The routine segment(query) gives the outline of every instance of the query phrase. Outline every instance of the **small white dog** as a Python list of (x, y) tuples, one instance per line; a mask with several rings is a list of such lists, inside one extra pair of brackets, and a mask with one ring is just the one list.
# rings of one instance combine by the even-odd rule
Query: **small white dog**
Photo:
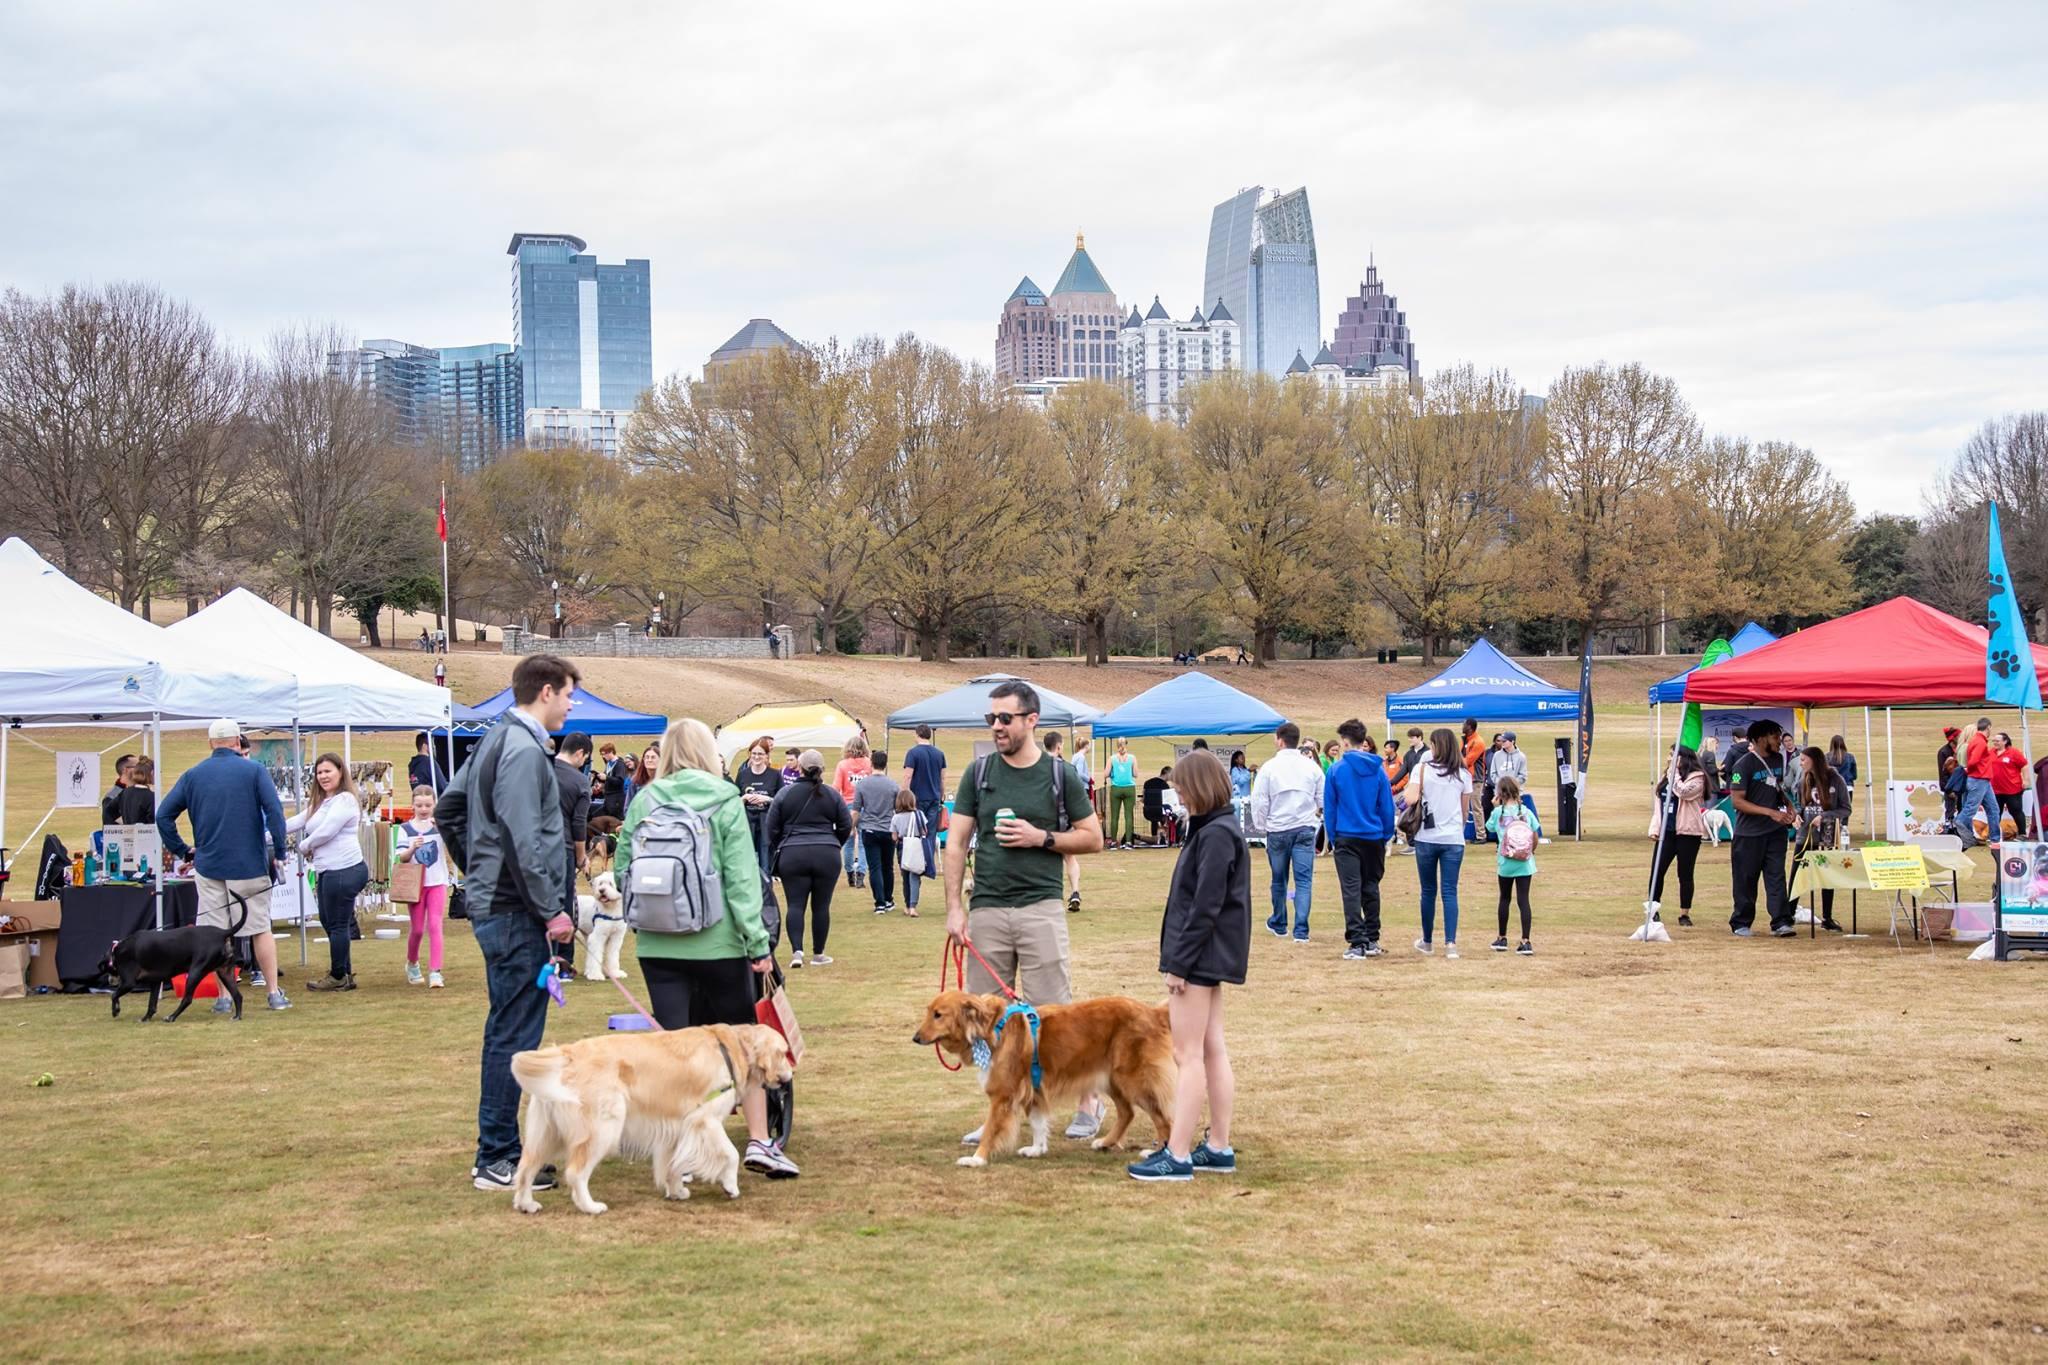
[(1727, 814), (1717, 809), (1709, 809), (1703, 812), (1702, 819), (1712, 845), (1717, 847), (1731, 836), (1732, 826)]
[(628, 930), (623, 918), (623, 902), (612, 870), (598, 871), (591, 879), (593, 895), (578, 895), (578, 926), (586, 935), (585, 975), (594, 976), (601, 973), (614, 981), (627, 978), (620, 965), (620, 955)]

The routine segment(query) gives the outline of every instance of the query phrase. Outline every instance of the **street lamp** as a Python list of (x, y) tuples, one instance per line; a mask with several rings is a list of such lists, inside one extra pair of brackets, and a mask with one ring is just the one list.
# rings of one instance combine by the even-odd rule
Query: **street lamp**
[(558, 638), (562, 635), (562, 609), (560, 597), (560, 585), (558, 580), (551, 580), (550, 587), (554, 595), (553, 612), (553, 635)]
[(654, 633), (657, 637), (661, 634), (663, 617), (665, 606), (665, 590), (659, 590), (656, 596), (656, 606), (653, 613), (653, 623)]

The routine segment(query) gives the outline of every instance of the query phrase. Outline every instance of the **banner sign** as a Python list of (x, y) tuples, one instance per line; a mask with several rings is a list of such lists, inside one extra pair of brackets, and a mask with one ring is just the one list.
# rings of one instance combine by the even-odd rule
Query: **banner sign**
[(1865, 873), (1873, 890), (1900, 890), (1913, 891), (1925, 889), (1929, 883), (1922, 851), (1917, 844), (1897, 845), (1868, 845), (1861, 850)]
[(2026, 938), (2048, 940), (2048, 843), (2007, 841), (1998, 850), (1998, 928), (2001, 938)]
[(55, 753), (57, 792), (55, 805), (60, 808), (99, 807), (103, 792), (100, 776), (101, 755), (96, 752), (67, 752)]

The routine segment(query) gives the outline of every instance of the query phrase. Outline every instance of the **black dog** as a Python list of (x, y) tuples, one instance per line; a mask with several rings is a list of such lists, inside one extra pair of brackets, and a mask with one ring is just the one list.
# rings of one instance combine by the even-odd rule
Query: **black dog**
[(242, 997), (230, 971), (234, 959), (233, 936), (245, 925), (248, 916), (246, 899), (229, 891), (241, 908), (241, 918), (228, 929), (198, 924), (169, 930), (143, 930), (112, 945), (101, 971), (118, 979), (112, 999), (112, 1017), (119, 1018), (121, 996), (148, 986), (151, 998), (143, 1023), (155, 1017), (163, 988), (182, 972), (186, 978), (181, 1003), (163, 1022), (175, 1022), (192, 1002), (200, 982), (213, 972), (233, 1000), (235, 1020), (242, 1018)]

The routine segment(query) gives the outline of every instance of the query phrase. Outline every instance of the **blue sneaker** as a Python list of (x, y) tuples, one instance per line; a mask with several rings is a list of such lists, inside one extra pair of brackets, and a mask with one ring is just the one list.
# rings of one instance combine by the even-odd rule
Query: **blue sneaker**
[(1236, 1169), (1234, 1149), (1229, 1147), (1219, 1150), (1212, 1148), (1206, 1140), (1192, 1149), (1189, 1165), (1195, 1170), (1216, 1173), (1234, 1173)]
[(1193, 1164), (1176, 1159), (1164, 1145), (1147, 1157), (1127, 1167), (1128, 1174), (1133, 1178), (1142, 1181), (1192, 1181), (1195, 1168)]

